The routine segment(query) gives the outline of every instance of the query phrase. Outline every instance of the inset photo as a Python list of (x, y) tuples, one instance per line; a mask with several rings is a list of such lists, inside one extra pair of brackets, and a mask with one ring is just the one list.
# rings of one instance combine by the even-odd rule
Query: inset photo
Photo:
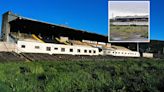
[(150, 40), (150, 1), (109, 1), (108, 4), (108, 28), (109, 42), (149, 42)]

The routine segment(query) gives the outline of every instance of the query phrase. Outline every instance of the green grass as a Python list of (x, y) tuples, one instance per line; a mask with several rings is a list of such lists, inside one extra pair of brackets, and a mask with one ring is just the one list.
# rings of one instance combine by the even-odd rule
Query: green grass
[(159, 92), (163, 90), (164, 88), (164, 61), (162, 60), (153, 60), (149, 59), (141, 60), (127, 59), (129, 60), (121, 61), (105, 61), (95, 62), (91, 61), (83, 62), (70, 61), (72, 62), (67, 61), (59, 62), (47, 62), (49, 61), (43, 62), (44, 61), (36, 62), (12, 62), (0, 63), (0, 92), (137, 92), (135, 91), (142, 92)]
[(137, 34), (137, 35), (141, 35), (141, 37), (148, 38), (148, 26), (131, 26), (133, 25), (129, 26), (117, 26), (111, 25), (110, 28), (110, 32), (112, 37), (118, 36), (119, 38), (119, 36), (123, 37), (127, 37), (128, 39), (129, 36)]

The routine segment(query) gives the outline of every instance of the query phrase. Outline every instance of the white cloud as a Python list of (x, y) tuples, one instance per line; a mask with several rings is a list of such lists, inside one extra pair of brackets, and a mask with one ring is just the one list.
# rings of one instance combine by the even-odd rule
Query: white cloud
[(109, 15), (111, 19), (111, 17), (120, 16), (128, 16), (128, 15), (132, 16), (137, 15), (148, 15), (149, 13), (149, 9), (150, 11), (149, 6), (150, 5), (149, 1), (109, 1), (109, 6), (108, 4), (109, 8)]

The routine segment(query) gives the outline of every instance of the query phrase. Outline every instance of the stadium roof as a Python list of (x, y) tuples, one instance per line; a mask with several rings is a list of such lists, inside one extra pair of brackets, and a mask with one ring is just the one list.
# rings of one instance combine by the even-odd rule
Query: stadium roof
[(58, 36), (65, 36), (70, 38), (68, 39), (83, 40), (90, 40), (102, 42), (108, 42), (108, 40), (107, 36), (102, 35), (95, 33), (89, 32), (82, 30), (80, 30), (68, 27), (55, 24), (41, 21), (36, 20), (23, 17), (19, 16), (18, 15), (18, 19), (17, 17), (16, 19), (9, 22), (10, 23), (11, 31), (12, 32), (19, 32), (17, 31), (24, 33), (38, 34), (45, 35), (52, 35), (60, 37)]

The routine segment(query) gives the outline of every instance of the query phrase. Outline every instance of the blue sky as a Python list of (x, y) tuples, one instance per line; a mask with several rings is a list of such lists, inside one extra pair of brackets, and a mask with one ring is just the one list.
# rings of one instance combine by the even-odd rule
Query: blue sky
[[(1, 0), (0, 3), (0, 15), (7, 11), (12, 11), (17, 14), (23, 16), (30, 18), (44, 21), (49, 22), (56, 24), (66, 25), (73, 28), (80, 29), (105, 35), (109, 34), (108, 33), (108, 11), (107, 13), (108, 5), (107, 7), (108, 0)], [(164, 16), (163, 7), (163, 1), (161, 0), (152, 0), (151, 3), (151, 39), (153, 39), (164, 40), (164, 30), (163, 32), (164, 27), (163, 24), (164, 18), (161, 18)], [(3, 19), (0, 16), (0, 21)], [(0, 22), (0, 26), (1, 26), (1, 22)]]

